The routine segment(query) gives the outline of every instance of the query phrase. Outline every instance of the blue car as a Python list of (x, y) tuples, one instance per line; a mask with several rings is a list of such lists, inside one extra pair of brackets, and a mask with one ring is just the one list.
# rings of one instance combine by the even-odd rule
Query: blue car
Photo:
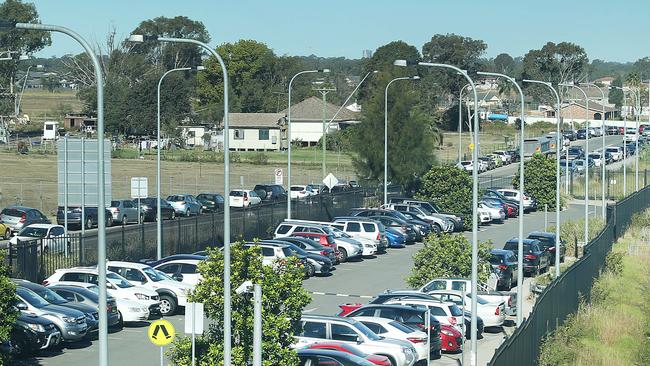
[(406, 239), (407, 241), (406, 235), (403, 234), (397, 230), (392, 228), (386, 228), (385, 231), (386, 237), (391, 248), (404, 248), (406, 245)]

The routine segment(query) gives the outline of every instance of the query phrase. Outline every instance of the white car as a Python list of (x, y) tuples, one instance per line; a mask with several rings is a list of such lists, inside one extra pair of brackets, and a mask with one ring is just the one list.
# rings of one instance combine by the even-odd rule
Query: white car
[(446, 324), (454, 327), (462, 333), (464, 324), (464, 315), (461, 309), (451, 302), (434, 301), (425, 299), (401, 298), (403, 299), (393, 299), (386, 302), (386, 304), (395, 304), (413, 306), (425, 306), (431, 311), (431, 315), (442, 324)]
[(638, 138), (638, 133), (636, 128), (632, 127), (628, 127), (626, 130), (625, 136), (624, 137), (624, 141), (629, 142), (636, 142)]
[[(124, 299), (133, 301), (139, 304), (143, 308), (147, 308), (150, 313), (160, 313), (159, 293), (140, 286), (135, 286), (122, 277), (115, 273), (107, 271), (107, 292), (116, 299)], [(77, 267), (66, 269), (57, 269), (54, 274), (42, 282), (46, 286), (58, 283), (65, 284), (82, 283), (98, 285), (98, 273), (97, 268), (91, 267)]]
[(512, 161), (512, 156), (508, 153), (502, 150), (498, 150), (493, 152), (493, 155), (495, 155), (501, 158), (502, 163), (505, 165), (510, 164)]
[(293, 256), (293, 252), (287, 246), (258, 242), (254, 243), (245, 244), (244, 247), (257, 247), (261, 248), (262, 260), (262, 265), (273, 265), (279, 260), (289, 257)]
[(350, 258), (355, 258), (363, 255), (363, 245), (358, 241), (349, 236), (345, 237), (338, 235), (334, 232), (333, 228), (329, 226), (330, 223), (302, 220), (291, 220), (285, 219), (276, 229), (274, 237), (286, 237), (290, 236), (294, 233), (300, 233), (309, 232), (326, 234), (333, 236), (341, 255), (340, 261), (345, 262)]
[[(491, 302), (477, 294), (477, 310), (478, 316), (484, 321), (484, 327), (493, 327), (502, 326), (505, 320), (505, 304), (499, 301)], [(429, 293), (432, 296), (442, 301), (455, 303), (461, 310), (463, 306), (463, 296), (465, 297), (464, 306), (466, 310), (471, 309), (472, 301), (472, 297), (470, 293), (454, 290), (436, 290)]]
[(429, 351), (427, 347), (428, 335), (424, 332), (411, 328), (395, 320), (386, 318), (359, 316), (360, 317), (352, 317), (363, 324), (379, 336), (389, 338), (398, 339), (410, 342), (416, 350), (418, 355), (417, 362), (421, 360), (426, 360), (429, 355)]
[(479, 206), (477, 210), (478, 219), (480, 224), (487, 224), (491, 222), (492, 221), (490, 212), (485, 208), (483, 208)]
[(295, 199), (303, 198), (318, 194), (311, 190), (312, 189), (310, 185), (292, 185), (290, 188), (290, 198)]
[(594, 162), (594, 166), (596, 167), (600, 167), (602, 165), (603, 161), (602, 156), (600, 152), (593, 152), (589, 154), (589, 158)]
[[(138, 301), (120, 298), (115, 298), (121, 323), (130, 323), (148, 321), (150, 314), (150, 310), (147, 306), (143, 305)], [(97, 285), (88, 283), (72, 282), (61, 281), (54, 284), (60, 285), (80, 287), (88, 289), (88, 290), (98, 294), (99, 290)]]
[(505, 220), (506, 216), (505, 213), (502, 208), (497, 208), (491, 207), (486, 204), (483, 202), (479, 202), (478, 206), (479, 208), (488, 212), (490, 217), (490, 221), (501, 221)]
[[(67, 240), (65, 237), (65, 230), (63, 226), (51, 224), (31, 224), (21, 229), (21, 230), (14, 236), (9, 240), (12, 245), (16, 245), (19, 241), (22, 242), (38, 239), (42, 239), (42, 246), (42, 250), (46, 252), (64, 252), (67, 244)], [(38, 250), (40, 253), (41, 246), (39, 246)]]
[(187, 304), (187, 295), (192, 290), (192, 286), (160, 276), (154, 269), (147, 265), (140, 263), (113, 261), (107, 261), (107, 269), (120, 275), (134, 285), (138, 285), (154, 291), (158, 293), (160, 297), (160, 310), (163, 316), (174, 315), (178, 306), (183, 307)]
[(606, 152), (611, 154), (613, 160), (615, 161), (619, 161), (623, 159), (623, 148), (619, 147), (610, 146), (605, 149)]
[(248, 207), (252, 205), (256, 205), (261, 203), (261, 199), (255, 191), (251, 190), (235, 189), (230, 191), (229, 198), (229, 203), (230, 207), (238, 207), (243, 208)]
[(162, 272), (174, 279), (190, 286), (194, 287), (202, 280), (202, 276), (198, 271), (197, 267), (201, 260), (197, 259), (176, 259), (158, 265), (153, 268)]
[[(507, 198), (515, 200), (520, 202), (520, 191), (515, 189), (498, 189), (497, 191)], [(523, 202), (525, 211), (531, 210), (535, 208), (535, 203), (532, 197), (528, 195), (524, 191), (524, 200)]]
[(462, 161), (456, 164), (457, 169), (458, 168), (471, 173), (473, 170), (473, 166), (472, 161)]

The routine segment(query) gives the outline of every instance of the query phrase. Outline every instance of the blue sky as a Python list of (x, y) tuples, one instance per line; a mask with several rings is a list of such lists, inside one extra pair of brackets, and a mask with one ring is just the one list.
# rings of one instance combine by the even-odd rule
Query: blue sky
[[(454, 33), (484, 40), (488, 45), (487, 56), (493, 57), (502, 52), (507, 52), (514, 56), (522, 56), (530, 49), (539, 48), (548, 41), (570, 41), (584, 46), (591, 61), (596, 58), (611, 61), (632, 61), (648, 55), (650, 18), (650, 2), (641, 0), (606, 1), (602, 0), (583, 1), (461, 0), (329, 0), (325, 1), (303, 0), (33, 0), (43, 23), (70, 26), (91, 41), (103, 43), (108, 31), (115, 27), (120, 37), (125, 37), (140, 21), (158, 16), (184, 15), (204, 23), (211, 35), (213, 45), (244, 39), (253, 39), (264, 42), (278, 54), (360, 57), (363, 49), (374, 49), (393, 40), (403, 40), (419, 48), (436, 33)], [(37, 55), (46, 57), (80, 52), (79, 47), (72, 41), (61, 35), (54, 35), (52, 45)]]

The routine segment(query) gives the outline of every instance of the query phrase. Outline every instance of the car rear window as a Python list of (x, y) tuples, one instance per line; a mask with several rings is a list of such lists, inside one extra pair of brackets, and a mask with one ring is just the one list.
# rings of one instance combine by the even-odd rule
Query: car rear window
[(183, 201), (184, 199), (184, 197), (183, 196), (173, 195), (175, 196), (171, 196), (167, 198), (167, 201)]
[(111, 201), (111, 207), (117, 207), (121, 204), (120, 203), (119, 201)]
[(240, 191), (231, 191), (230, 194), (230, 196), (237, 197), (242, 197), (244, 196), (244, 192)]
[(291, 191), (297, 192), (295, 191), (299, 192), (304, 190), (303, 187), (291, 187)]
[(362, 224), (365, 232), (375, 232), (375, 225), (371, 223), (364, 223)]
[(415, 330), (399, 322), (395, 321), (392, 321), (388, 323), (395, 328), (403, 332), (408, 334), (414, 332)]
[(462, 310), (457, 306), (456, 305), (453, 305), (449, 306), (450, 311), (453, 317), (454, 316), (462, 316), (463, 314)]
[(0, 213), (3, 215), (18, 217), (22, 216), (23, 212), (20, 211), (16, 209), (12, 209), (6, 208)]
[(501, 255), (491, 255), (490, 259), (489, 260), (491, 264), (496, 265), (503, 264), (504, 262), (504, 257)]
[(284, 234), (288, 233), (292, 226), (290, 225), (280, 225), (280, 227), (278, 228), (276, 233), (279, 234)]

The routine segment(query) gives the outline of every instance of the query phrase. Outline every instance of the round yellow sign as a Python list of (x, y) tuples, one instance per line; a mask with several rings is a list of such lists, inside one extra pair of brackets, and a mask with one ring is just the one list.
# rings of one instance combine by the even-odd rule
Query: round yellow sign
[(474, 143), (470, 143), (468, 147), (469, 147), (469, 150), (473, 150), (474, 148)]
[(175, 332), (173, 325), (168, 321), (163, 319), (152, 322), (148, 330), (148, 335), (150, 340), (154, 345), (159, 346), (165, 346), (169, 344), (174, 340)]

